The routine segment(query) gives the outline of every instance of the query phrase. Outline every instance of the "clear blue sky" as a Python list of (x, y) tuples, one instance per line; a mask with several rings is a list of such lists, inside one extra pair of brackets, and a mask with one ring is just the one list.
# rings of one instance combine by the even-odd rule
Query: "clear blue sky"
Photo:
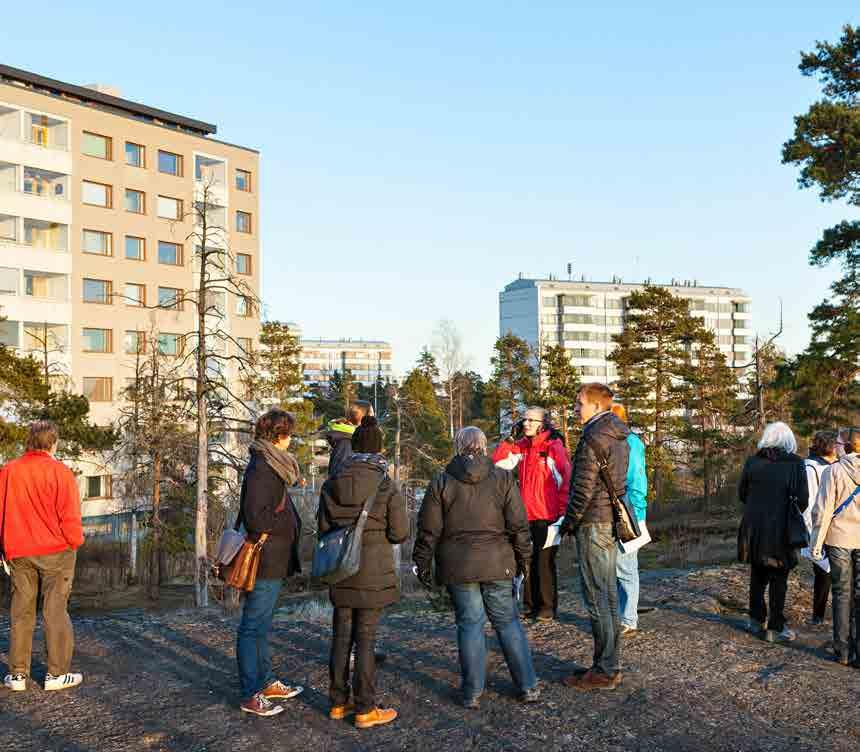
[(498, 326), (497, 293), (520, 272), (562, 274), (568, 261), (591, 279), (683, 278), (742, 287), (753, 296), (756, 329), (765, 333), (775, 325), (780, 296), (785, 301), (784, 347), (794, 352), (807, 344), (807, 311), (824, 296), (834, 273), (809, 269), (806, 254), (823, 229), (851, 213), (844, 205), (822, 205), (813, 191), (797, 191), (795, 169), (780, 165), (780, 145), (792, 133), (792, 118), (817, 97), (817, 84), (798, 74), (799, 50), (811, 49), (816, 39), (837, 39), (843, 23), (860, 23), (857, 1), (723, 3), (708, 9), (689, 2), (617, 3), (473, 2), (147, 2), (137, 10), (115, 1), (87, 3), (5, 4), (2, 62), (75, 83), (99, 81), (119, 86), (127, 98), (219, 124), (220, 138), (262, 149), (263, 292), (269, 317), (300, 321), (307, 335), (385, 338), (394, 342), (397, 370), (407, 369), (441, 317), (451, 318), (464, 334), (474, 367), (484, 372)]

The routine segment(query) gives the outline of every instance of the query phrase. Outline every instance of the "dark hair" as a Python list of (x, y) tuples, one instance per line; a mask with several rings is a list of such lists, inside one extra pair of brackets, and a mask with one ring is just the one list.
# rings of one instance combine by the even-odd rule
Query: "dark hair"
[(362, 421), (363, 418), (369, 414), (371, 407), (371, 403), (363, 400), (357, 400), (350, 402), (346, 415), (348, 422), (354, 425), (359, 425)]
[(845, 442), (846, 446), (846, 451), (849, 453), (860, 453), (860, 427), (852, 427), (847, 430)]
[(26, 449), (30, 451), (48, 451), (58, 442), (59, 434), (57, 427), (53, 422), (46, 420), (40, 420), (31, 424), (29, 428), (29, 433), (26, 445)]
[(838, 438), (837, 431), (819, 431), (814, 434), (810, 447), (809, 453), (820, 457), (833, 454), (835, 449)]
[(585, 383), (580, 389), (577, 395), (590, 402), (598, 404), (602, 410), (610, 410), (614, 395), (611, 389), (605, 384), (597, 382)]
[(360, 426), (355, 430), (352, 436), (351, 443), (353, 451), (363, 453), (380, 453), (383, 447), (384, 435), (375, 417), (367, 415), (362, 418)]
[(273, 408), (258, 418), (255, 425), (255, 439), (267, 440), (274, 443), (281, 439), (292, 435), (295, 427), (295, 419), (292, 413), (278, 408)]

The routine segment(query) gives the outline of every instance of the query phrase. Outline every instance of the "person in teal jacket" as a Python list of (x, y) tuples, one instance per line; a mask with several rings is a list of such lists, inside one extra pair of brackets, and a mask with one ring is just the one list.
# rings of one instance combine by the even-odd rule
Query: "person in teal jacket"
[[(621, 624), (621, 634), (626, 635), (638, 629), (639, 574), (638, 563), (638, 551), (623, 553), (619, 551), (616, 562), (616, 570), (619, 600), (619, 612)], [(647, 480), (644, 443), (632, 430), (626, 440), (630, 448), (627, 477), (627, 495), (639, 521), (644, 521), (646, 517), (647, 499)], [(621, 404), (613, 403), (611, 410), (621, 420), (627, 424), (626, 410)]]

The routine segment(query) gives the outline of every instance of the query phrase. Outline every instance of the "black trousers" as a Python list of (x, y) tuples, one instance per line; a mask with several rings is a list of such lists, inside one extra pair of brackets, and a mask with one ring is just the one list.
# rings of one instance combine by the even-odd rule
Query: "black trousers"
[[(751, 568), (750, 591), (749, 595), (750, 601), (749, 613), (751, 618), (763, 624), (767, 621), (767, 629), (779, 632), (783, 630), (786, 624), (784, 612), (789, 571), (787, 568), (777, 568), (754, 565)], [(769, 598), (770, 614), (768, 619), (768, 606), (765, 602), (765, 590), (769, 590)]]
[(357, 713), (366, 713), (376, 707), (375, 674), (375, 658), (374, 651), (377, 628), (383, 609), (356, 609), (335, 607), (333, 619), (333, 632), (330, 659), (330, 690), (329, 694), (332, 705), (345, 705), (350, 698), (350, 655), (355, 645), (355, 663), (352, 681), (352, 686)]
[(558, 604), (558, 591), (556, 557), (558, 550), (558, 545), (545, 549), (543, 547), (547, 537), (547, 530), (551, 522), (544, 520), (530, 521), (530, 530), (533, 547), (529, 577), (523, 583), (523, 601), (526, 612), (533, 616), (557, 616)]
[(824, 619), (829, 596), (831, 588), (831, 574), (813, 563), (814, 578), (813, 599), (813, 616), (820, 619)]

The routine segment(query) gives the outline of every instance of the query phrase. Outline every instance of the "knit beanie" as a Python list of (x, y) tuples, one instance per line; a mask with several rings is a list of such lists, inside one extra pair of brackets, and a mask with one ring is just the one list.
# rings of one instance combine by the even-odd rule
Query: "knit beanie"
[(368, 415), (363, 417), (361, 423), (355, 430), (352, 436), (351, 445), (354, 452), (361, 453), (381, 453), (383, 446), (383, 433), (379, 426), (376, 418)]

